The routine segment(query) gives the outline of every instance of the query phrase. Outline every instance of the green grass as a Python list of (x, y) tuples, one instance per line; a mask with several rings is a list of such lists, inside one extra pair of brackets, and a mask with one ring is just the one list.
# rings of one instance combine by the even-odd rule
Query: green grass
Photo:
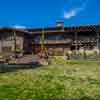
[(53, 59), (51, 60), (53, 63), (54, 64), (58, 64), (56, 65), (60, 64), (58, 65), (67, 64), (87, 64), (85, 65), (89, 64), (89, 65), (93, 64), (100, 65), (100, 61), (98, 60), (66, 60), (66, 61), (62, 58), (64, 57), (58, 56), (60, 57), (53, 57)]
[[(61, 64), (57, 65), (57, 61), (56, 62), (55, 60), (56, 64), (38, 68), (25, 70), (19, 70), (12, 72), (1, 73), (0, 76), (0, 100), (100, 100), (100, 66), (99, 64), (100, 62), (94, 61), (95, 62), (89, 61), (86, 62), (86, 63), (83, 61), (67, 61), (69, 62), (64, 61), (60, 63), (58, 60), (58, 62)], [(66, 64), (67, 63), (69, 64)]]

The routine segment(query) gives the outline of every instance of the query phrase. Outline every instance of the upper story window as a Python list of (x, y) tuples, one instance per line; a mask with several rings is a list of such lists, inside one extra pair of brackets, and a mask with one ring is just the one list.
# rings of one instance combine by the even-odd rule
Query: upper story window
[(6, 41), (10, 41), (14, 40), (13, 36), (8, 36), (10, 37), (6, 37)]
[(5, 33), (4, 34), (3, 33), (1, 37), (3, 40), (10, 41), (14, 39), (13, 34), (9, 33)]
[(38, 42), (40, 42), (41, 38), (42, 37), (39, 36), (35, 37), (34, 41), (37, 43)]

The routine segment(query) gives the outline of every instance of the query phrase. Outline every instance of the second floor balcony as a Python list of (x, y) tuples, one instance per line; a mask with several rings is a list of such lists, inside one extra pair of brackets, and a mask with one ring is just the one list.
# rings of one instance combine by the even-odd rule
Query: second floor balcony
[(66, 40), (48, 40), (40, 41), (42, 40), (38, 41), (35, 41), (36, 44), (43, 44), (41, 43), (48, 44), (68, 44), (72, 43), (72, 40), (68, 39)]
[(98, 41), (95, 39), (87, 39), (89, 40), (85, 39), (84, 40), (80, 39), (82, 40), (77, 39), (79, 40), (66, 39), (64, 40), (47, 40), (41, 41), (43, 40), (34, 41), (35, 44), (43, 44), (41, 43), (46, 44), (78, 44), (91, 43), (96, 43)]

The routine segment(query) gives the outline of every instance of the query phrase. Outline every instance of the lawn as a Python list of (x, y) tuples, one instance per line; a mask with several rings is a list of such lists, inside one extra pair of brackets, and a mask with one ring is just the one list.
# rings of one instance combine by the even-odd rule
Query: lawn
[(12, 72), (0, 73), (0, 100), (100, 100), (100, 62), (86, 61), (87, 62), (77, 61), (68, 61), (70, 62), (65, 62), (69, 64), (62, 63), (64, 64), (55, 64), (47, 66), (40, 67), (32, 69), (16, 70)]

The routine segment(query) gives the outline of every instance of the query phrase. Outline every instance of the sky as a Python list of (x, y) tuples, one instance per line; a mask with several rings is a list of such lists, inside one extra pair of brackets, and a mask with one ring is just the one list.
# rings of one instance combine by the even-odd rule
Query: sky
[(49, 27), (54, 26), (56, 25), (56, 21), (60, 21), (59, 20), (64, 22), (64, 25), (68, 26), (79, 25), (96, 24), (100, 24), (100, 0), (0, 0), (0, 26), (12, 26), (20, 28), (21, 27), (25, 28), (28, 27), (32, 28), (45, 27)]

